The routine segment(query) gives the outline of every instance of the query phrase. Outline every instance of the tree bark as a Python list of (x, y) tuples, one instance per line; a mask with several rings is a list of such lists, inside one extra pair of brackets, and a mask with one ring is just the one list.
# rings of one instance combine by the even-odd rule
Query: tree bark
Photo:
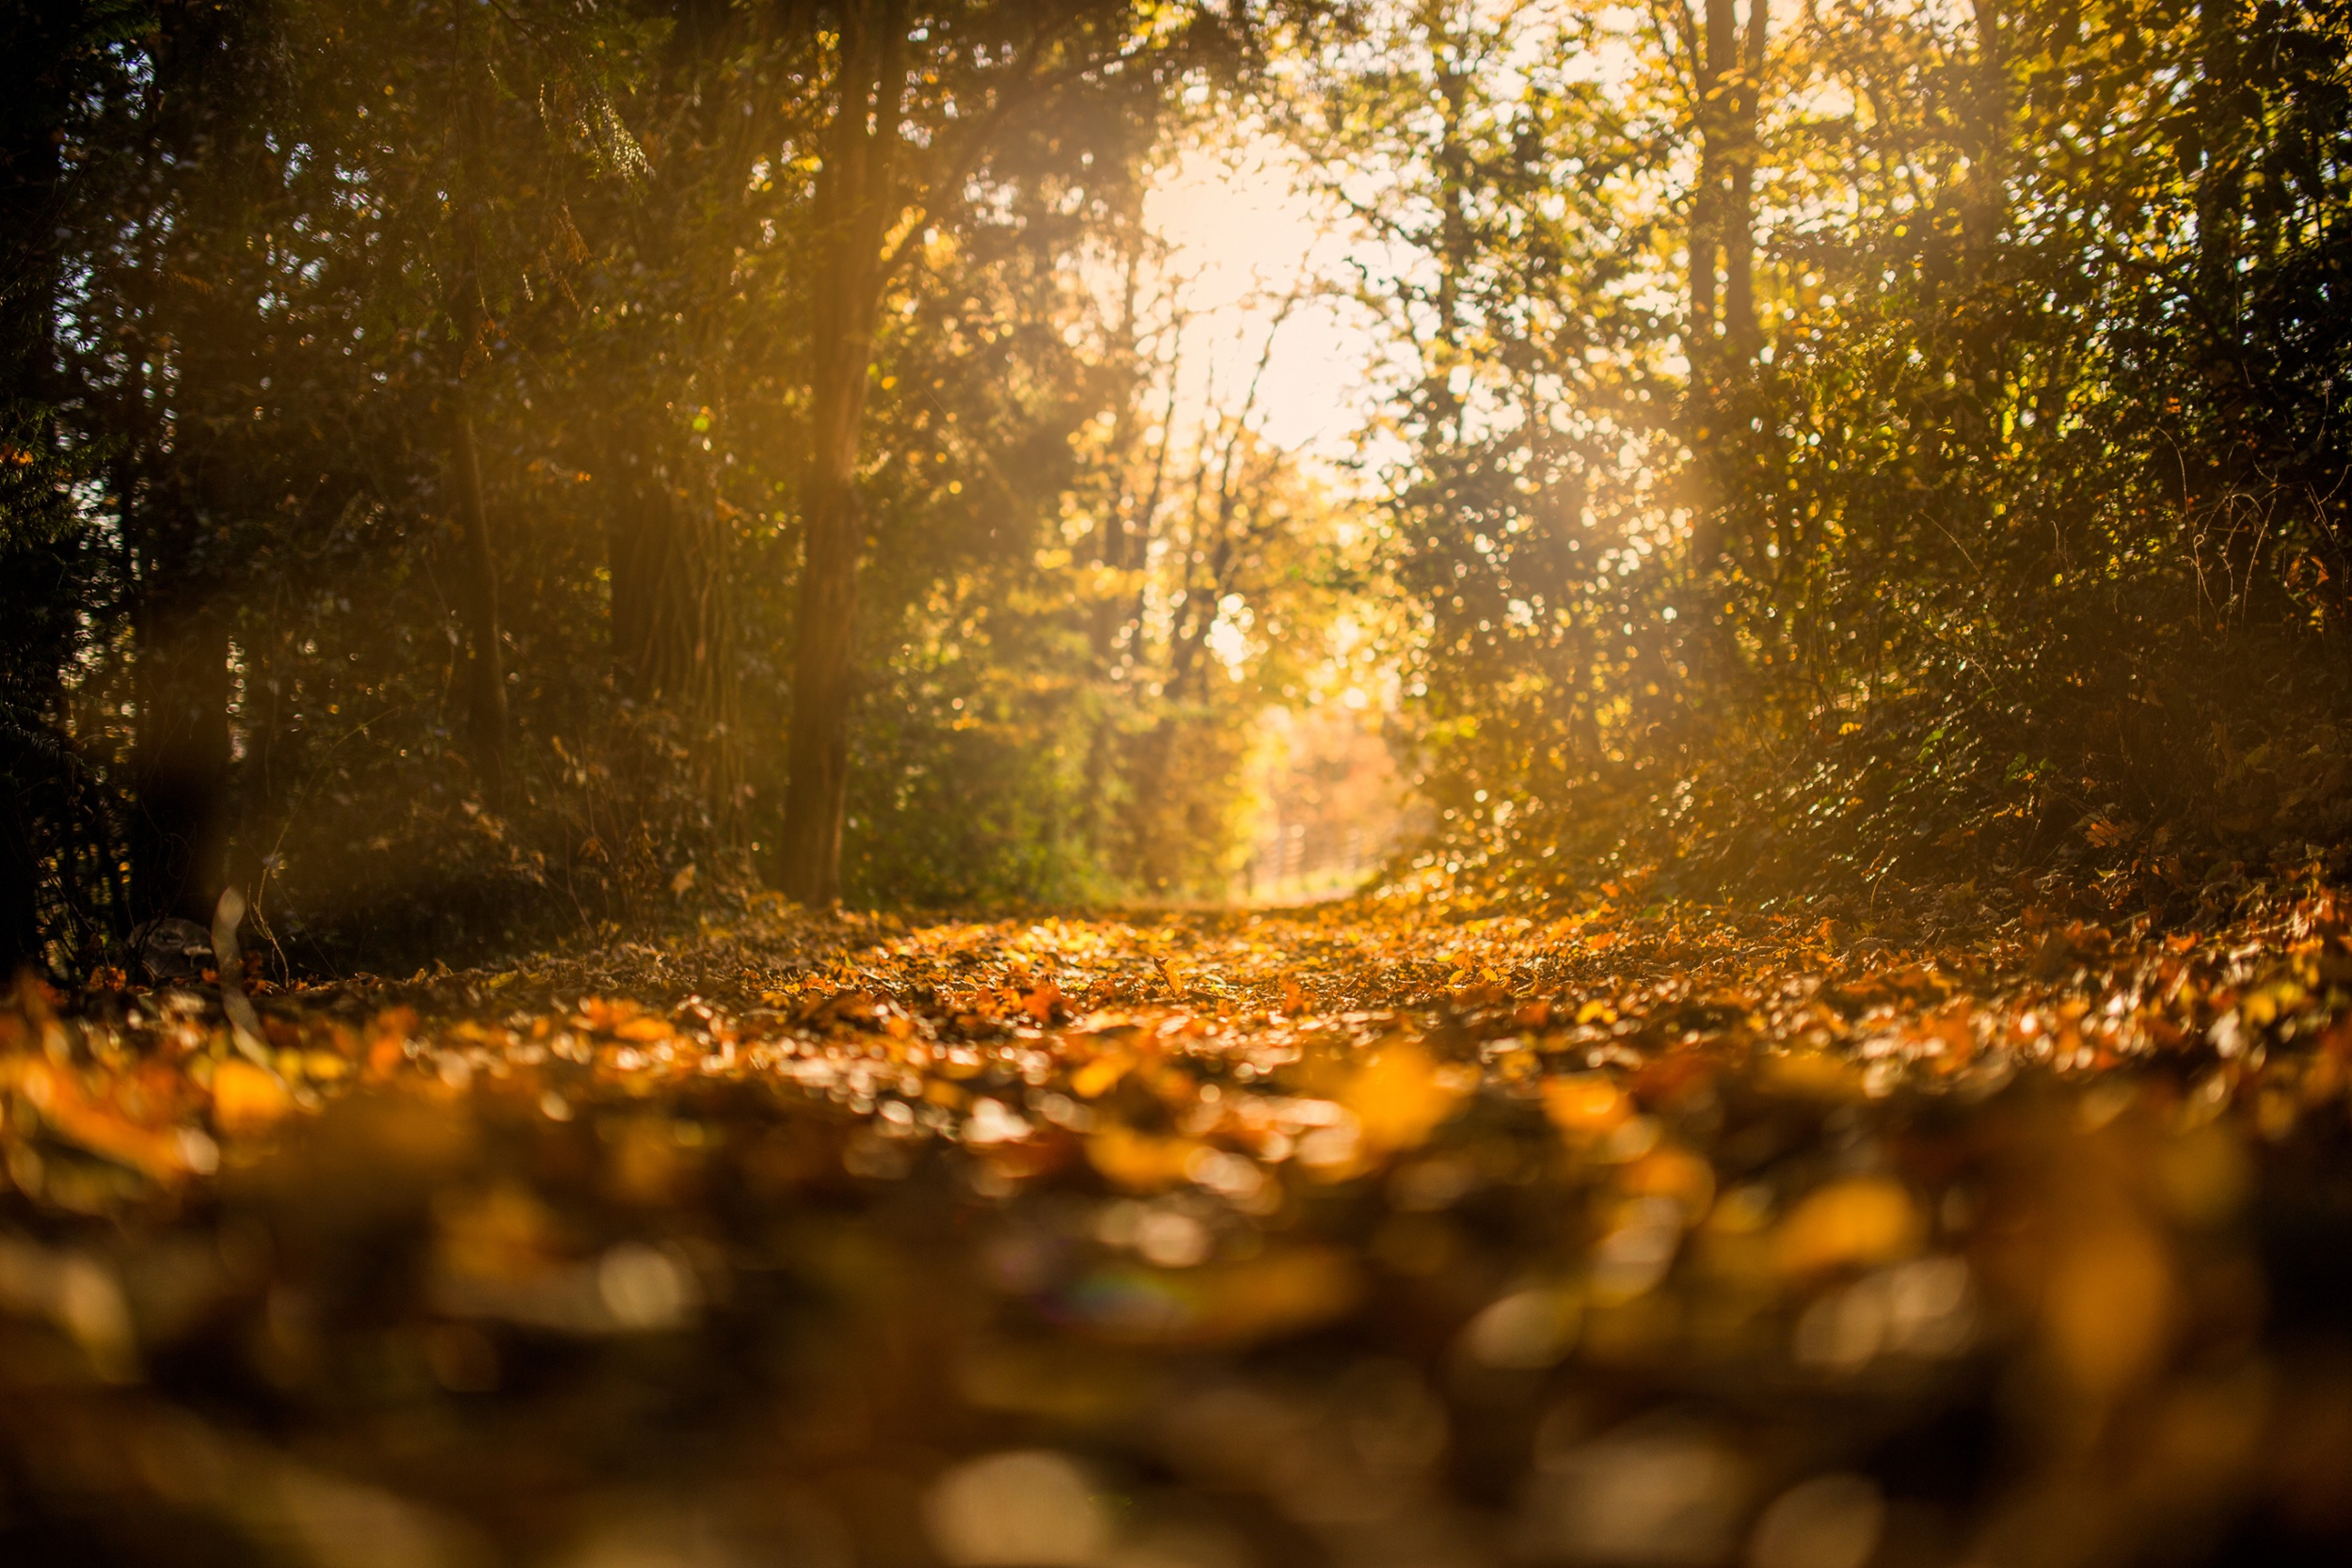
[[(1110, 340), (1116, 345), (1115, 423), (1103, 461), (1113, 478), (1101, 500), (1092, 540), (1093, 563), (1108, 572), (1127, 571), (1132, 541), (1151, 525), (1134, 487), (1135, 457), (1145, 415), (1140, 401), (1145, 383), (1137, 325), (1141, 260), (1140, 237), (1133, 230), (1123, 235), (1120, 252), (1120, 308)], [(1098, 679), (1107, 673), (1112, 663), (1123, 595), (1101, 592), (1089, 613), (1089, 641)]]
[(899, 211), (896, 165), (904, 24), (902, 0), (845, 7), (842, 22), (840, 87), (817, 182), (818, 280), (813, 293), (812, 439), (803, 517), (803, 560), (796, 618), (793, 698), (787, 753), (788, 783), (778, 871), (786, 895), (815, 909), (836, 903), (846, 795), (859, 567), (866, 535), (857, 467), (883, 283), (883, 242)]
[(40, 958), (44, 930), (43, 864), (70, 830), (71, 763), (54, 725), (65, 663), (73, 645), (77, 583), (70, 565), (73, 520), (65, 503), (55, 433), (56, 307), (60, 272), (58, 234), (65, 173), (57, 141), (73, 82), (70, 55), (80, 15), (65, 7), (19, 5), (0, 23), (0, 610), (10, 634), (0, 645), (0, 980)]
[(1750, 0), (1750, 14), (1740, 43), (1739, 75), (1727, 96), (1730, 120), (1726, 135), (1729, 166), (1719, 226), (1724, 270), (1724, 319), (1727, 350), (1735, 364), (1752, 363), (1761, 345), (1755, 303), (1754, 256), (1755, 252), (1755, 180), (1759, 154), (1758, 114), (1769, 20), (1769, 0)]
[(456, 123), (458, 188), (453, 205), (457, 230), (458, 270), (447, 313), (455, 337), (448, 386), (451, 437), (449, 463), (462, 546), (463, 578), (460, 611), (466, 626), (468, 727), (471, 756), (487, 805), (501, 813), (507, 806), (509, 720), (498, 598), (497, 570), (467, 377), (490, 324), (483, 296), (479, 207), (481, 121), (479, 66), (469, 6), (461, 3), (453, 9), (453, 29), (459, 109)]
[[(1973, 18), (1978, 45), (1966, 100), (1964, 127), (1970, 167), (1958, 199), (1962, 241), (1956, 280), (1961, 290), (1982, 289), (2000, 277), (2002, 235), (2008, 220), (2008, 180), (2011, 110), (2002, 0), (1973, 0)], [(1963, 450), (1990, 454), (1998, 451), (2002, 439), (1999, 426), (2010, 358), (2003, 311), (1971, 310), (1958, 336), (1959, 375), (1945, 416), (1960, 437)]]
[(1721, 306), (1721, 230), (1729, 153), (1727, 93), (1738, 52), (1733, 0), (1706, 0), (1703, 18), (1694, 45), (1693, 102), (1699, 162), (1687, 234), (1689, 308), (1692, 341), (1688, 349), (1694, 384), (1710, 382)]
[(135, 726), (129, 832), (134, 919), (170, 914), (207, 924), (228, 873), (230, 748), (229, 657), (236, 528), (250, 501), (241, 487), (252, 467), (243, 450), (259, 385), (257, 280), (245, 270), (240, 239), (251, 230), (252, 204), (269, 189), (273, 174), (251, 118), (265, 89), (261, 66), (269, 46), (261, 14), (232, 8), (165, 8), (156, 67), (154, 148), (176, 169), (182, 212), (169, 222), (148, 215), (160, 238), (158, 319), (173, 341), (177, 376), (167, 415), (159, 388), (144, 447), (126, 461), (120, 488), (126, 542), (135, 576), (133, 614)]
[[(167, 444), (148, 457), (148, 473), (124, 483), (126, 531), (132, 541), (135, 736), (129, 839), (135, 921), (167, 915), (207, 924), (227, 873), (230, 768), (230, 565), (227, 556), (240, 499), (233, 479), (244, 470), (236, 420), (254, 378), (230, 288), (191, 291), (172, 308), (182, 322), (179, 404)], [(228, 282), (199, 249), (180, 257), (188, 276)]]
[(463, 547), (463, 615), (466, 623), (468, 720), (472, 758), (488, 804), (495, 812), (506, 809), (509, 718), (498, 598), (497, 568), (468, 392), (461, 377), (452, 388), (453, 441), (450, 460)]
[(1759, 346), (1754, 292), (1754, 184), (1759, 151), (1760, 90), (1769, 28), (1769, 0), (1751, 0), (1746, 26), (1740, 25), (1733, 0), (1707, 0), (1695, 47), (1693, 93), (1700, 164), (1689, 223), (1688, 260), (1693, 377), (1711, 384), (1718, 371), (1752, 356)]
[(1999, 0), (1973, 0), (1973, 17), (1978, 44), (1967, 115), (1971, 167), (1962, 197), (1962, 230), (1970, 268), (1979, 269), (1996, 245), (2007, 216), (2006, 176), (2010, 117), (2008, 70)]
[(1689, 388), (1685, 423), (1695, 456), (1689, 475), (1693, 493), (1692, 580), (1714, 612), (1693, 631), (1694, 663), (1721, 683), (1742, 662), (1732, 628), (1738, 620), (1735, 560), (1740, 556), (1759, 581), (1769, 560), (1761, 537), (1749, 423), (1756, 396), (1754, 371), (1762, 344), (1755, 300), (1755, 179), (1759, 157), (1760, 92), (1770, 19), (1768, 0), (1749, 0), (1749, 17), (1743, 29), (1733, 0), (1706, 0), (1700, 16), (1685, 11), (1699, 164), (1688, 227)]
[(199, 578), (168, 579), (187, 566), (183, 560), (150, 560), (135, 636), (135, 689), (137, 723), (134, 752), (134, 806), (130, 827), (133, 888), (140, 918), (167, 915), (208, 923), (227, 871), (230, 742), (229, 628)]

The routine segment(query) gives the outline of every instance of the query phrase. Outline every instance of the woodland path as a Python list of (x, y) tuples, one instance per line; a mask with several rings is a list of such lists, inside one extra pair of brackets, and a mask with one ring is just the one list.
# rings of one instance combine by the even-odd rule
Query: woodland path
[(1849, 942), (1821, 922), (1606, 906), (1550, 922), (1380, 911), (936, 924), (769, 915), (492, 971), (257, 994), (262, 1040), (240, 1046), (209, 985), (60, 996), (27, 985), (0, 1022), (8, 1217), (0, 1231), (0, 1541), (14, 1560), (377, 1563), (1244, 1564), (1625, 1561), (1815, 1564), (2287, 1560), (2333, 1549), (2352, 1524), (2352, 950), (2334, 897), (2308, 890), (2210, 937), (2042, 920), (1940, 948)]

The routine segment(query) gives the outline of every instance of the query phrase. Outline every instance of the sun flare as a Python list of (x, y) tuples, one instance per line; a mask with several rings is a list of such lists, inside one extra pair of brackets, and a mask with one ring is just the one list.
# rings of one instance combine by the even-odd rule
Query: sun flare
[(1145, 226), (1161, 247), (1158, 275), (1186, 325), (1184, 402), (1237, 408), (1257, 382), (1252, 422), (1273, 444), (1330, 463), (1346, 458), (1377, 397), (1372, 373), (1379, 344), (1343, 291), (1356, 236), (1330, 202), (1312, 192), (1298, 158), (1269, 137), (1258, 137), (1228, 149), (1188, 148), (1161, 169), (1145, 198)]

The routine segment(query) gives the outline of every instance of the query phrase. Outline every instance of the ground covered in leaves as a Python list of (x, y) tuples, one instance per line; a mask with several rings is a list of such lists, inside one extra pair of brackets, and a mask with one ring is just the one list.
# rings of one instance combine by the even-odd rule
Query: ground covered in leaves
[(1550, 923), (1388, 911), (928, 925), (760, 911), (671, 943), (623, 943), (508, 970), (225, 994), (210, 976), (63, 995), (26, 981), (0, 1020), (7, 1217), (0, 1232), (0, 1554), (9, 1561), (1048, 1568), (1743, 1562), (1759, 1568), (2339, 1560), (2352, 1541), (2352, 909), (2316, 886), (2277, 895), (2211, 934), (2029, 919), (1975, 943), (1909, 952), (1808, 921), (1604, 904)]

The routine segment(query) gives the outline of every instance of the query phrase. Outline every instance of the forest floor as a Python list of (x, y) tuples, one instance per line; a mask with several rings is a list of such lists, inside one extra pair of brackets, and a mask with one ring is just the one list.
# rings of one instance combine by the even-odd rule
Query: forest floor
[(2342, 1560), (2352, 1526), (2352, 905), (2310, 886), (2256, 901), (2211, 933), (2027, 918), (1974, 941), (1907, 950), (1794, 918), (1605, 904), (1552, 922), (1376, 908), (923, 925), (755, 910), (684, 937), (557, 954), (513, 969), (254, 991), (243, 1029), (207, 981), (60, 994), (26, 981), (1, 1015), (0, 1558), (74, 1563), (1055, 1565), (1115, 1568), (1740, 1561), (1768, 1568)]

